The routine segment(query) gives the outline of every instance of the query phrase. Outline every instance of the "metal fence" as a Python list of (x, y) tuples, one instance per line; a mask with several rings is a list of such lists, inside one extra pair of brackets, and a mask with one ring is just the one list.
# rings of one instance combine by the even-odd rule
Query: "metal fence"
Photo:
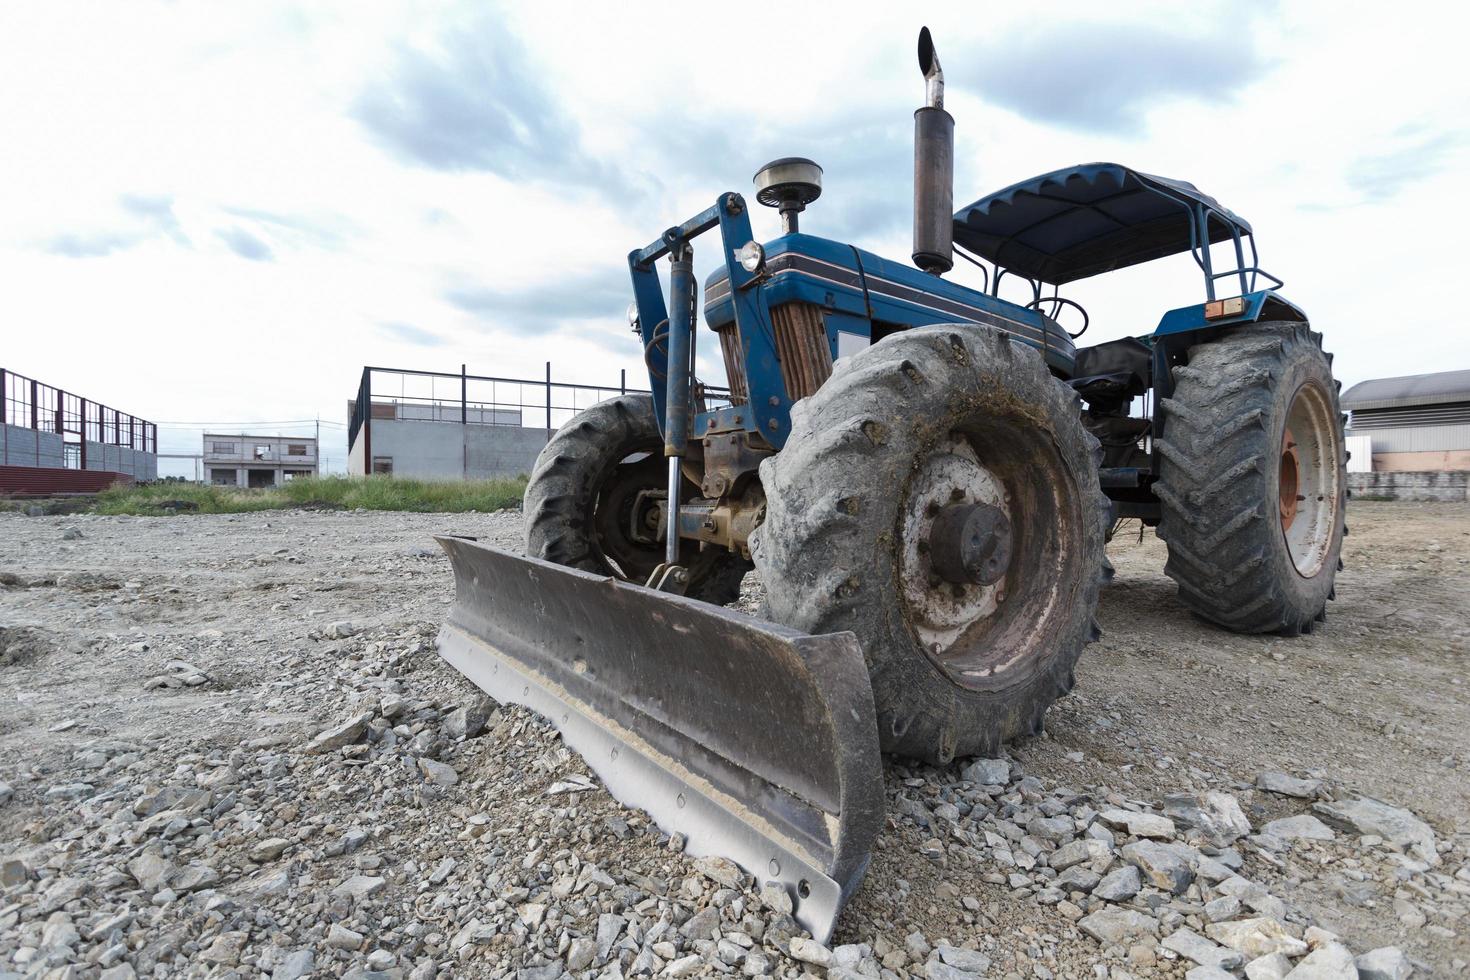
[[(626, 370), (620, 372), (618, 385), (590, 385), (553, 381), (551, 362), (546, 362), (544, 379), (516, 379), (468, 374), (464, 364), (458, 374), (367, 366), (363, 370), (357, 395), (350, 409), (348, 446), (355, 446), (361, 431), (366, 439), (364, 458), (370, 466), (372, 420), (423, 421), (545, 429), (549, 434), (575, 414), (613, 396), (648, 390), (628, 387)], [(704, 386), (698, 390), (707, 407), (729, 404), (728, 389)]]
[(157, 452), (157, 426), (150, 422), (6, 369), (0, 367), (0, 423), (62, 436), (63, 443), (63, 463), (67, 468), (87, 469), (87, 443), (117, 446), (150, 453)]

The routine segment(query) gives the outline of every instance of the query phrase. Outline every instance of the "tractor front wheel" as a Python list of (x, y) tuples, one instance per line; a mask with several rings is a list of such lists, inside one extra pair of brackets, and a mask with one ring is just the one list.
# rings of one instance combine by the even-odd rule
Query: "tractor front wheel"
[[(576, 415), (557, 431), (539, 455), (525, 492), (523, 504), (527, 555), (548, 561), (643, 584), (665, 557), (659, 503), (665, 499), (667, 465), (651, 396), (644, 394), (630, 394), (606, 400)], [(687, 541), (681, 543), (681, 562), (691, 572), (687, 595), (722, 605), (738, 599), (741, 580), (751, 565), (727, 551)], [(698, 493), (698, 487), (686, 478), (682, 499), (690, 499)]]
[(1215, 340), (1191, 347), (1187, 364), (1173, 368), (1174, 394), (1161, 402), (1165, 429), (1155, 446), (1163, 461), (1154, 488), (1162, 506), (1158, 532), (1167, 544), (1166, 574), (1176, 581), (1182, 601), (1197, 614), (1235, 632), (1300, 634), (1325, 619), (1325, 605), (1332, 597), (1343, 537), (1347, 485), (1341, 415), (1329, 358), (1321, 349), (1320, 338), (1303, 323), (1271, 322), (1239, 328)]
[(1098, 485), (1098, 442), (1083, 428), (1075, 394), (1050, 374), (1038, 352), (994, 328), (959, 324), (904, 330), (842, 362), (817, 393), (793, 406), (791, 433), (781, 452), (760, 464), (768, 515), (752, 539), (752, 556), (766, 589), (766, 614), (776, 621), (814, 634), (850, 630), (857, 635), (869, 666), (883, 750), (942, 764), (959, 755), (991, 755), (1005, 739), (1039, 730), (1044, 711), (1073, 685), (1073, 666), (1085, 645), (1099, 634), (1094, 613), (1106, 567), (1103, 542), (1110, 508)]

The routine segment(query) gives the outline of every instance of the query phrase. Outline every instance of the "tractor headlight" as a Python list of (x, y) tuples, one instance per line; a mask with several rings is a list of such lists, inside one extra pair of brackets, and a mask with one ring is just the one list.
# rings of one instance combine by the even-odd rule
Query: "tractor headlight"
[(737, 257), (742, 267), (749, 273), (755, 274), (763, 265), (765, 257), (763, 247), (755, 241), (750, 241), (740, 248)]
[(635, 300), (628, 305), (626, 313), (629, 325), (633, 332), (639, 332), (640, 328), (638, 306)]

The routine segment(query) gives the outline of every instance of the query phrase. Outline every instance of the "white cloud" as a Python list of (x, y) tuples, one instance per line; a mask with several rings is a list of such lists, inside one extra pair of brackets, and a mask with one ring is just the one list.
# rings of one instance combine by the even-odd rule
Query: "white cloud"
[[(827, 167), (826, 195), (805, 216), (804, 230), (833, 233), (896, 259), (907, 255), (909, 113), (922, 96), (912, 49), (917, 16), (891, 5), (787, 6), (777, 13), (695, 5), (672, 19), (661, 8), (552, 4), (505, 7), (337, 3), (333, 5), (100, 5), (78, 12), (45, 4), (0, 7), (0, 208), (1, 364), (156, 420), (340, 419), (364, 363), (538, 377), (549, 357), (560, 379), (612, 383), (621, 368), (640, 378), (641, 354), (623, 323), (625, 254), (730, 189), (746, 191), (751, 173), (770, 156), (809, 152)], [(1035, 39), (1076, 37), (1100, 15), (1096, 4), (1053, 4), (977, 19), (971, 3), (925, 11), (950, 78), (949, 106), (957, 118), (957, 203), (1067, 163), (1106, 158), (1193, 182), (1255, 223), (1264, 261), (1325, 333), (1343, 381), (1470, 364), (1470, 336), (1432, 315), (1457, 308), (1469, 89), (1455, 33), (1439, 17), (1349, 17), (1339, 5), (1151, 5), (1108, 7), (1110, 44), (1145, 36), (1129, 86), (1087, 85), (1103, 60)], [(1165, 309), (1197, 300), (1198, 274), (1182, 259), (1124, 271), (1068, 290), (1093, 312), (1092, 341), (1149, 331)], [(451, 111), (403, 118), (395, 93), (407, 77), (428, 77)], [(1223, 90), (1170, 81), (1195, 44), (1201, 61), (1240, 68)], [(1101, 97), (1116, 102), (1113, 124), (1078, 128), (1075, 109)], [(437, 163), (392, 142), (394, 133), (454, 151)], [(496, 132), (522, 150), (508, 165), (482, 137)], [(394, 126), (365, 124), (364, 106), (378, 106)], [(757, 233), (775, 234), (776, 216), (760, 211)], [(1027, 89), (1028, 53), (1046, 90)], [(1005, 55), (1005, 77), (975, 59)]]

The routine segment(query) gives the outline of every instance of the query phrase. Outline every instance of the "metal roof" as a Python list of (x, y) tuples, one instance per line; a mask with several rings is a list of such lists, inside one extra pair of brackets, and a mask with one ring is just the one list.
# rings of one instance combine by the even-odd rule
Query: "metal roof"
[(1356, 384), (1341, 396), (1341, 404), (1344, 409), (1359, 410), (1437, 404), (1452, 402), (1470, 401), (1470, 370), (1453, 371), (1369, 380)]
[(1191, 249), (1191, 207), (1202, 206), (1212, 215), (1207, 227), (1212, 243), (1232, 239), (1234, 229), (1249, 236), (1251, 225), (1187, 182), (1147, 174), (1113, 163), (1087, 163), (1025, 180), (981, 199), (955, 213), (954, 242), (1012, 272), (1048, 283), (1060, 284)]

